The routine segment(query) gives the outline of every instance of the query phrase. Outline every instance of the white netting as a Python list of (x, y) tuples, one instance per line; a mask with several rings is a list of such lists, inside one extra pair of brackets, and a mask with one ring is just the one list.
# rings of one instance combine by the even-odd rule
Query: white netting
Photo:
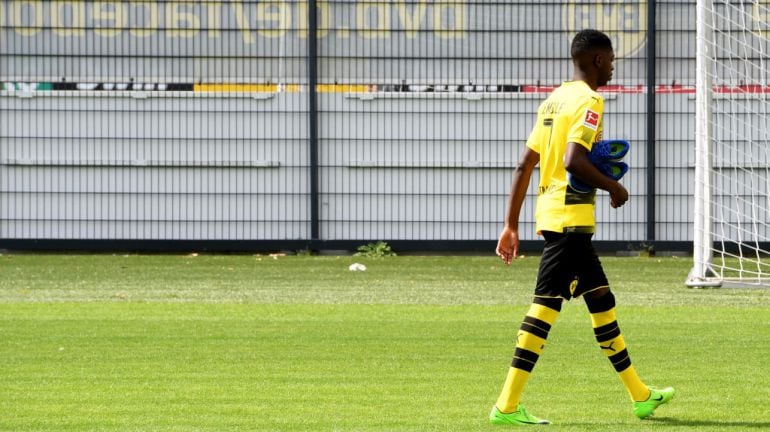
[(711, 284), (770, 285), (770, 70), (770, 1), (701, 0), (698, 5), (699, 81), (698, 103), (699, 141), (696, 151), (696, 188), (701, 188), (700, 194), (696, 192), (696, 200), (704, 200), (700, 206), (696, 204), (695, 263), (689, 283), (693, 285), (707, 285)]

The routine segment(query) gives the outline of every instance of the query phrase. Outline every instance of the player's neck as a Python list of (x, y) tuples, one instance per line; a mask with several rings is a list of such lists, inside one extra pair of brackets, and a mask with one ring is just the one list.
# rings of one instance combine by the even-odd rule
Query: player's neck
[(596, 77), (593, 77), (578, 69), (575, 69), (573, 76), (573, 81), (582, 81), (586, 83), (592, 90), (596, 91), (598, 87), (598, 83)]

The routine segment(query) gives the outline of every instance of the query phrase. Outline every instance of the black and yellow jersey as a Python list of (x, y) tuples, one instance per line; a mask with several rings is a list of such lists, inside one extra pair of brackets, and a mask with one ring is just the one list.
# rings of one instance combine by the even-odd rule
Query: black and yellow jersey
[(595, 228), (595, 191), (588, 193), (579, 193), (568, 187), (567, 176), (564, 161), (568, 141), (578, 143), (590, 151), (594, 142), (600, 140), (602, 135), (604, 99), (583, 81), (571, 81), (563, 84), (552, 92), (538, 109), (537, 121), (527, 141), (527, 146), (540, 155), (540, 169), (539, 192), (536, 211), (536, 228), (538, 232), (546, 231), (561, 232), (580, 232), (593, 233)]

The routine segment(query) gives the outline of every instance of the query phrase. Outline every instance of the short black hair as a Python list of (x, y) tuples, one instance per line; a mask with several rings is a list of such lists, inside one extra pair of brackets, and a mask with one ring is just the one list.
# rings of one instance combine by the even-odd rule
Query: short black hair
[(587, 53), (590, 53), (596, 50), (612, 49), (612, 43), (609, 37), (600, 31), (592, 29), (585, 29), (577, 33), (572, 42), (571, 47), (571, 58), (576, 59)]

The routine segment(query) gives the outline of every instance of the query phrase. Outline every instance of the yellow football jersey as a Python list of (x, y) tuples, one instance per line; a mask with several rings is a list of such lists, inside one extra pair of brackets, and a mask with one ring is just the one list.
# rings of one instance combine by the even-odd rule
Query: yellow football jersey
[(587, 193), (579, 193), (568, 186), (567, 177), (564, 161), (568, 141), (578, 143), (590, 151), (594, 143), (602, 137), (604, 99), (583, 81), (571, 81), (563, 84), (552, 92), (538, 109), (537, 121), (527, 141), (527, 146), (540, 155), (539, 169), (540, 175), (536, 214), (536, 231), (571, 232), (580, 232), (593, 233), (595, 228), (595, 191)]

